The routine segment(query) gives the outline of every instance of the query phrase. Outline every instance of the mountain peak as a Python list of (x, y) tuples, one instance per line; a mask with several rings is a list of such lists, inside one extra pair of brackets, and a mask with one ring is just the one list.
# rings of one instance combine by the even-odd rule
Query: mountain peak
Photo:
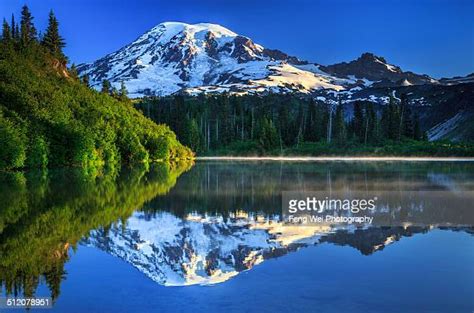
[(379, 61), (384, 63), (388, 63), (387, 62), (385, 59), (385, 58), (378, 56), (370, 52), (364, 52), (366, 53), (362, 53), (358, 60), (365, 61), (375, 62)]
[(367, 79), (375, 83), (371, 86), (383, 87), (404, 86), (413, 85), (430, 84), (436, 81), (426, 75), (421, 75), (410, 72), (405, 72), (399, 67), (388, 63), (384, 57), (378, 56), (370, 52), (364, 52), (358, 59), (348, 62), (344, 62), (321, 67), (321, 69), (333, 75), (345, 77), (354, 77), (360, 79)]
[(318, 90), (327, 89), (339, 91), (359, 85), (362, 79), (364, 87), (384, 81), (396, 86), (400, 80), (406, 79), (411, 84), (433, 83), (429, 77), (402, 71), (399, 67), (388, 64), (384, 58), (368, 52), (364, 53), (356, 60), (324, 67), (319, 65), (306, 62), (275, 49), (268, 49), (253, 42), (251, 38), (240, 35), (220, 25), (211, 23), (202, 23), (192, 24), (171, 21), (159, 24), (128, 45), (92, 63), (79, 65), (78, 70), (81, 75), (88, 75), (92, 86), (99, 89), (103, 80), (109, 80), (117, 89), (123, 81), (131, 97), (164, 96), (179, 92), (200, 93), (200, 92), (279, 93), (294, 92), (312, 94)]
[(98, 89), (105, 78), (117, 89), (123, 80), (131, 97), (154, 95), (162, 96), (182, 91), (209, 89), (219, 92), (242, 90), (246, 92), (298, 92), (309, 93), (316, 89), (327, 88), (335, 90), (345, 89), (329, 76), (324, 76), (301, 67), (311, 67), (308, 63), (277, 50), (267, 49), (255, 43), (249, 38), (238, 34), (220, 25), (208, 23), (189, 24), (180, 22), (165, 22), (156, 26), (125, 47), (90, 64), (83, 64), (77, 67), (81, 75), (88, 74), (92, 86)]
[(237, 34), (226, 28), (218, 24), (208, 23), (204, 23), (190, 24), (182, 22), (167, 21), (169, 22), (164, 22), (157, 25), (151, 30), (161, 29), (165, 29), (172, 32), (178, 32), (185, 31), (194, 33), (199, 32), (212, 32), (218, 35), (225, 36), (233, 37), (237, 36)]

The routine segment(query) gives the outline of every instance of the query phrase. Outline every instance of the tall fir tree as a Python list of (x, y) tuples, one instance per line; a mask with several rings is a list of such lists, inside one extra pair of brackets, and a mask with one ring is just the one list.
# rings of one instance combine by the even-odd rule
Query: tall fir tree
[(345, 142), (346, 140), (346, 133), (344, 117), (344, 110), (343, 105), (340, 100), (339, 103), (336, 109), (336, 111), (333, 126), (333, 134), (336, 143), (341, 144)]
[(262, 149), (267, 151), (272, 149), (278, 146), (279, 144), (279, 138), (278, 133), (271, 119), (265, 118), (264, 118), (260, 121), (259, 126), (260, 129), (259, 134), (259, 139), (258, 137), (259, 144)]
[(12, 38), (13, 40), (17, 39), (16, 29), (17, 27), (15, 21), (15, 15), (12, 14), (12, 20), (10, 25), (11, 29)]
[(375, 111), (374, 104), (371, 102), (366, 104), (365, 109), (365, 115), (364, 136), (364, 143), (366, 144), (375, 141), (377, 136), (376, 132), (377, 130), (377, 115)]
[(423, 134), (421, 130), (419, 118), (418, 114), (415, 113), (414, 120), (414, 139), (417, 140), (422, 140), (423, 138)]
[(90, 75), (86, 74), (82, 76), (81, 80), (84, 85), (88, 87), (90, 87), (90, 81), (89, 76)]
[(389, 96), (389, 102), (387, 110), (388, 110), (387, 114), (386, 137), (389, 139), (393, 140), (397, 140), (399, 136), (400, 118), (399, 110), (399, 106), (395, 103), (395, 100), (393, 96)]
[(11, 35), (11, 31), (10, 27), (8, 23), (5, 19), (3, 19), (2, 32), (2, 38), (3, 42), (8, 43), (10, 42), (12, 37)]
[(413, 139), (414, 135), (413, 114), (406, 94), (402, 94), (400, 97), (401, 99), (400, 103), (400, 107), (401, 123), (400, 132), (404, 137), (408, 138)]
[(101, 92), (106, 94), (110, 94), (111, 92), (112, 87), (110, 81), (109, 81), (106, 79), (105, 78), (102, 82), (102, 85)]
[(14, 14), (12, 14), (11, 19), (11, 26), (10, 24), (11, 32), (11, 36), (14, 41), (15, 39), (15, 41), (19, 39), (19, 31), (17, 23), (16, 24)]
[(118, 91), (119, 100), (123, 101), (127, 101), (128, 99), (128, 92), (125, 85), (124, 81), (121, 81), (121, 84), (119, 92)]
[(20, 26), (21, 24), (20, 31), (20, 40), (23, 46), (25, 47), (37, 40), (37, 31), (33, 23), (33, 17), (29, 9), (25, 4), (22, 8)]
[(57, 19), (55, 16), (53, 11), (51, 10), (49, 14), (48, 25), (44, 36), (41, 43), (46, 48), (47, 48), (50, 53), (57, 58), (64, 61), (66, 58), (62, 50), (65, 46), (65, 42), (63, 38), (59, 35), (59, 24)]
[(362, 103), (358, 101), (357, 100), (354, 104), (354, 109), (353, 128), (354, 134), (355, 134), (359, 141), (359, 142), (363, 142), (364, 140), (364, 124), (365, 126), (364, 119), (364, 114), (362, 106)]
[(192, 119), (186, 118), (185, 125), (185, 129), (184, 134), (182, 140), (183, 144), (184, 144), (189, 147), (194, 151), (199, 152), (201, 152), (202, 148), (203, 139), (199, 131), (199, 128), (197, 123), (195, 119)]

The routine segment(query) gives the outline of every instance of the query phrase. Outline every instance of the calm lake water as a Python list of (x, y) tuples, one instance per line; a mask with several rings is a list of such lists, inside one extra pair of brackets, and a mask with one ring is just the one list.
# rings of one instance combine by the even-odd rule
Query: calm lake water
[[(474, 209), (470, 204), (474, 190), (474, 162), (257, 162), (198, 161), (195, 165), (155, 165), (148, 169), (127, 169), (97, 173), (74, 170), (51, 170), (47, 172), (0, 173), (0, 282), (2, 295), (53, 296), (54, 306), (46, 312), (378, 312), (474, 312)], [(376, 225), (313, 225), (308, 227), (283, 225), (281, 214), (282, 191), (357, 192), (374, 195), (392, 194), (375, 214), (383, 223)]]

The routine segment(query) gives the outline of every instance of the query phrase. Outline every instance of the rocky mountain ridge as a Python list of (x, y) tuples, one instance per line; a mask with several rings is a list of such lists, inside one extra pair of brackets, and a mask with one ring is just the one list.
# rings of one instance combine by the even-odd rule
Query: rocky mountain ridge
[(387, 87), (433, 84), (441, 84), (439, 81), (428, 76), (403, 71), (400, 67), (390, 64), (382, 57), (369, 53), (364, 53), (357, 60), (325, 66), (302, 60), (278, 50), (265, 48), (247, 37), (238, 34), (220, 25), (203, 23), (193, 25), (179, 22), (166, 22), (158, 25), (128, 45), (94, 62), (77, 66), (80, 75), (89, 75), (91, 85), (99, 90), (103, 80), (109, 80), (117, 89), (124, 82), (132, 98), (154, 95), (163, 96), (181, 92), (190, 94), (207, 93), (262, 93), (266, 92), (281, 93), (298, 93), (316, 95), (323, 91), (348, 91), (354, 88)]

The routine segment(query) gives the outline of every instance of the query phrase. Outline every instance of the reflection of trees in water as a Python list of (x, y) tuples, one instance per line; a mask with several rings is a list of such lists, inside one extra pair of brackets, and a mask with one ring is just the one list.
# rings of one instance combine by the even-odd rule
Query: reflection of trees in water
[[(60, 291), (60, 283), (64, 276), (64, 264), (68, 261), (70, 248), (75, 249), (79, 241), (93, 229), (107, 230), (117, 221), (125, 221), (134, 210), (141, 209), (151, 215), (163, 209), (184, 217), (188, 212), (214, 213), (226, 216), (229, 212), (244, 211), (279, 215), (281, 204), (281, 190), (373, 190), (402, 191), (407, 189), (416, 190), (442, 190), (459, 191), (473, 189), (474, 165), (467, 163), (291, 163), (268, 162), (242, 163), (205, 162), (197, 164), (194, 168), (177, 179), (188, 167), (184, 164), (171, 166), (162, 164), (148, 169), (126, 169), (101, 173), (84, 173), (78, 170), (52, 170), (48, 172), (0, 173), (0, 285), (10, 294), (33, 295), (40, 281), (49, 287), (52, 297), (56, 298)], [(328, 237), (325, 241), (356, 246), (367, 252), (388, 237), (409, 235), (406, 229), (389, 229), (382, 231), (372, 231)], [(454, 215), (461, 216), (458, 211), (449, 212), (441, 210), (437, 213), (440, 219)], [(405, 203), (393, 203), (405, 208)], [(407, 215), (406, 209), (398, 214)], [(405, 196), (402, 201), (410, 200)]]
[(341, 162), (309, 162), (305, 163), (283, 162), (198, 162), (192, 170), (181, 177), (174, 189), (165, 197), (147, 204), (143, 209), (150, 212), (165, 210), (173, 212), (180, 217), (192, 212), (226, 214), (230, 212), (242, 211), (275, 214), (281, 214), (281, 191), (315, 191), (336, 192), (367, 191), (367, 196), (373, 197), (373, 191), (399, 192), (399, 199), (392, 196), (387, 204), (393, 210), (403, 208), (398, 214), (402, 217), (408, 213), (403, 210), (412, 198), (405, 196), (407, 191), (432, 190), (455, 191), (474, 190), (474, 163), (434, 162), (357, 162), (353, 163)]
[(85, 173), (78, 169), (39, 171), (23, 173), (0, 173), (0, 252), (0, 284), (7, 294), (33, 296), (40, 281), (44, 281), (49, 288), (53, 299), (59, 295), (61, 282), (65, 275), (64, 265), (69, 259), (69, 247), (75, 249), (80, 239), (93, 229), (106, 228), (118, 220), (126, 220), (134, 210), (142, 208), (143, 204), (159, 195), (166, 194), (176, 183), (177, 177), (189, 168), (190, 164), (157, 164), (148, 169), (122, 169), (119, 174), (115, 169), (100, 173)]

